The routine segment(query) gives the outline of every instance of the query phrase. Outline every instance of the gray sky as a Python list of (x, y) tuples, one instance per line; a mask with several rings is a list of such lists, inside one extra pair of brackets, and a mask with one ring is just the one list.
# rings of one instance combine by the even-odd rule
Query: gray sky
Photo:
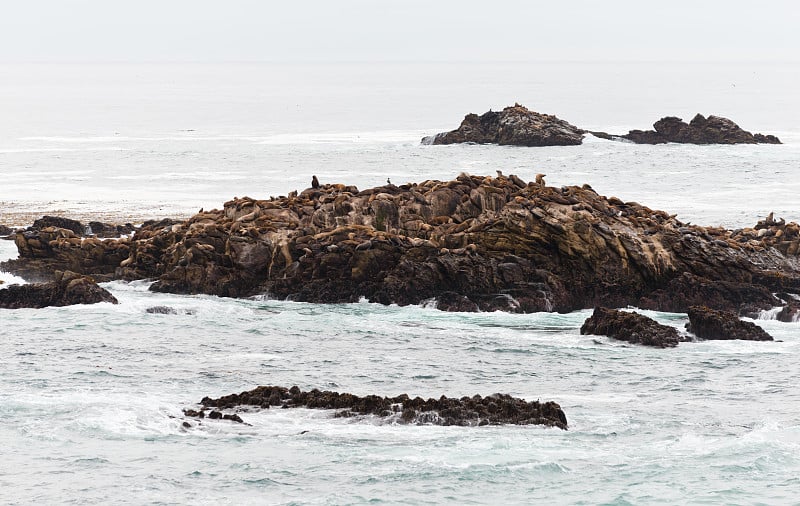
[(38, 61), (475, 61), (570, 60), (593, 59), (618, 60), (713, 60), (800, 59), (800, 4), (795, 0), (705, 0), (654, 2), (645, 0), (567, 1), (441, 0), (284, 0), (280, 2), (249, 0), (0, 0), (0, 62)]

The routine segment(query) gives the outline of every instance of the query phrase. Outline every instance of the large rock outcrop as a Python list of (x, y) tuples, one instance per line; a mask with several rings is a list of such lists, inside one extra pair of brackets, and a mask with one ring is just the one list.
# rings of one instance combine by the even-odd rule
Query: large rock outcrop
[(754, 144), (759, 143), (780, 144), (780, 140), (773, 135), (753, 134), (744, 130), (731, 120), (723, 117), (711, 115), (707, 118), (698, 113), (688, 124), (678, 117), (665, 117), (654, 123), (654, 130), (632, 130), (627, 134), (618, 137), (640, 144), (684, 143), (697, 144)]
[(753, 323), (740, 320), (736, 314), (731, 312), (714, 310), (704, 306), (693, 306), (688, 309), (689, 322), (686, 326), (687, 330), (703, 340), (732, 340), (773, 341), (772, 337), (760, 327)]
[(108, 281), (114, 277), (114, 272), (129, 255), (129, 239), (105, 240), (94, 237), (81, 237), (71, 229), (46, 226), (42, 228), (32, 228), (16, 231), (14, 238), (20, 257), (1, 263), (0, 268), (18, 275), (31, 282), (45, 282), (54, 281), (56, 271), (71, 271), (81, 274), (90, 275), (99, 281)]
[(355, 302), (363, 297), (378, 303), (417, 304), (435, 297), (441, 310), (562, 311), (602, 306), (615, 307), (635, 306), (682, 312), (703, 300), (715, 308), (734, 311), (767, 309), (780, 304), (773, 292), (800, 293), (800, 225), (767, 218), (754, 227), (737, 231), (683, 224), (673, 216), (639, 204), (600, 196), (586, 185), (555, 188), (513, 176), (486, 177), (461, 174), (456, 180), (390, 185), (364, 190), (333, 183), (283, 197), (264, 200), (241, 198), (227, 202), (222, 210), (203, 211), (185, 222), (164, 221), (146, 223), (130, 238), (104, 240), (75, 238), (63, 229), (47, 228), (30, 237), (23, 232), (15, 235), (21, 258), (2, 264), (2, 268), (26, 277), (65, 268), (105, 279), (155, 279), (152, 291), (244, 297), (265, 293), (277, 298), (314, 302)]
[(70, 272), (56, 272), (55, 281), (40, 284), (10, 285), (0, 291), (0, 308), (10, 309), (29, 308), (41, 308), (51, 306), (63, 306), (79, 304), (93, 304), (101, 302), (107, 302), (117, 304), (116, 298), (103, 288), (98, 285), (91, 278)]
[(660, 324), (650, 318), (635, 312), (620, 311), (601, 307), (597, 307), (590, 318), (585, 321), (580, 330), (581, 334), (603, 335), (619, 340), (642, 345), (662, 348), (675, 347), (683, 340), (677, 330), (673, 327)]
[[(233, 409), (242, 406), (256, 406), (266, 409), (271, 407), (292, 408), (300, 407), (336, 410), (336, 417), (347, 417), (357, 415), (376, 415), (382, 417), (391, 417), (398, 423), (471, 426), (510, 424), (526, 425), (537, 424), (567, 429), (567, 418), (559, 405), (554, 402), (527, 401), (504, 394), (495, 394), (485, 397), (478, 395), (472, 397), (450, 398), (446, 397), (423, 399), (419, 397), (411, 398), (405, 394), (395, 397), (384, 397), (373, 395), (359, 396), (348, 393), (314, 390), (303, 392), (298, 387), (260, 386), (252, 390), (213, 399), (206, 396), (201, 402), (203, 408)], [(186, 410), (186, 415), (205, 417), (204, 411)], [(220, 413), (217, 419), (226, 416)], [(228, 415), (229, 419), (236, 415)]]
[(467, 143), (509, 145), (522, 146), (561, 146), (581, 144), (584, 134), (583, 130), (555, 116), (531, 111), (518, 103), (499, 112), (489, 111), (479, 116), (475, 114), (467, 114), (458, 129), (422, 139), (423, 144), (444, 144)]

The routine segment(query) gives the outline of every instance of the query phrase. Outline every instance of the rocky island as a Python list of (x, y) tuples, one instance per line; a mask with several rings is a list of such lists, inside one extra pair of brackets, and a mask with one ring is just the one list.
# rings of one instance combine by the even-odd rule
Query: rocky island
[(585, 131), (555, 116), (531, 111), (518, 103), (499, 112), (489, 111), (481, 115), (469, 114), (465, 117), (458, 129), (423, 138), (423, 144), (443, 144), (466, 143), (526, 146), (564, 146), (581, 144)]
[(654, 123), (654, 130), (643, 131), (639, 130), (633, 130), (619, 138), (639, 144), (683, 143), (694, 144), (756, 144), (760, 143), (773, 144), (781, 144), (780, 140), (775, 135), (753, 134), (744, 130), (731, 120), (723, 117), (711, 115), (707, 118), (698, 113), (688, 124), (679, 117), (665, 117)]
[(604, 132), (584, 130), (554, 116), (531, 111), (518, 103), (499, 112), (489, 111), (481, 115), (468, 114), (456, 130), (422, 138), (422, 144), (446, 144), (465, 143), (525, 146), (557, 146), (580, 145), (587, 132), (602, 139), (647, 144), (680, 143), (689, 144), (781, 144), (775, 135), (753, 134), (743, 129), (730, 119), (713, 115), (706, 117), (698, 113), (688, 124), (675, 116), (663, 117), (654, 124), (654, 130), (632, 130), (625, 134), (611, 134)]
[(107, 239), (80, 237), (70, 230), (52, 226), (14, 233), (20, 258), (2, 263), (3, 269), (29, 279), (52, 280), (55, 271), (72, 271), (101, 280), (153, 279), (152, 291), (242, 297), (265, 294), (275, 298), (324, 303), (367, 301), (407, 305), (435, 299), (438, 309), (456, 311), (566, 312), (582, 308), (631, 306), (680, 313), (697, 304), (745, 315), (790, 303), (791, 294), (800, 293), (800, 225), (769, 217), (752, 228), (736, 230), (685, 224), (669, 213), (598, 194), (588, 185), (553, 187), (513, 175), (493, 177), (462, 174), (455, 179), (382, 186), (361, 191), (345, 184), (327, 184), (281, 197), (265, 199), (235, 198), (220, 210), (202, 211), (186, 221), (165, 220), (145, 223), (130, 237)]

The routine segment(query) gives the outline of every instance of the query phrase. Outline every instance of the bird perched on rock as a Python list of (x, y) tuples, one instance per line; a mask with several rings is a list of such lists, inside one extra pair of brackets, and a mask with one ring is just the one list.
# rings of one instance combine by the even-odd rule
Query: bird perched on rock
[(391, 184), (390, 178), (387, 177), (387, 184)]
[(543, 174), (540, 173), (535, 176), (535, 183), (544, 186), (545, 184), (545, 182), (544, 177), (547, 175)]
[(320, 184), (316, 175), (313, 175), (312, 178), (311, 187), (315, 189), (318, 189), (320, 186)]

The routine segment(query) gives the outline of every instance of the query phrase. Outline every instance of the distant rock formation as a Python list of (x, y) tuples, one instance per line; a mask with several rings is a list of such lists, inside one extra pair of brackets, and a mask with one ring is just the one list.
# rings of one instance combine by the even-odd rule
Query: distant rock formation
[(688, 124), (679, 118), (675, 117), (665, 117), (654, 123), (654, 131), (631, 130), (628, 134), (617, 137), (639, 144), (685, 143), (694, 144), (754, 144), (758, 143), (781, 144), (780, 140), (774, 135), (753, 134), (744, 130), (731, 120), (723, 117), (711, 115), (707, 118), (698, 113)]
[(772, 337), (760, 327), (753, 323), (740, 320), (736, 314), (731, 312), (714, 310), (704, 306), (693, 306), (688, 309), (689, 322), (686, 326), (687, 330), (702, 339), (711, 340), (731, 340), (736, 339), (758, 341), (773, 341)]
[(458, 129), (422, 139), (423, 144), (443, 144), (466, 143), (510, 145), (521, 146), (555, 146), (578, 145), (582, 143), (584, 131), (555, 116), (534, 112), (516, 103), (500, 112), (489, 111), (481, 115), (469, 114), (465, 117)]
[(590, 318), (585, 321), (580, 330), (581, 334), (603, 335), (619, 340), (642, 345), (662, 348), (675, 347), (683, 340), (677, 330), (673, 327), (662, 325), (651, 319), (638, 313), (597, 307)]
[(744, 130), (730, 119), (712, 115), (707, 118), (698, 113), (688, 124), (678, 117), (665, 117), (654, 123), (654, 130), (632, 130), (627, 134), (619, 135), (581, 129), (555, 116), (531, 111), (517, 103), (498, 112), (490, 111), (481, 115), (467, 114), (458, 129), (422, 138), (422, 144), (443, 144), (466, 143), (524, 146), (555, 146), (580, 145), (586, 133), (608, 140), (624, 140), (640, 144), (685, 143), (696, 144), (781, 144), (780, 140), (774, 135), (754, 134)]
[(0, 291), (0, 308), (10, 309), (29, 308), (41, 308), (51, 306), (64, 306), (78, 304), (92, 304), (102, 302), (117, 304), (117, 299), (106, 290), (96, 284), (91, 278), (71, 272), (56, 272), (54, 282), (40, 284), (10, 285)]
[[(472, 397), (450, 398), (443, 396), (437, 399), (411, 398), (405, 394), (395, 397), (385, 397), (370, 395), (362, 397), (348, 393), (314, 390), (303, 392), (296, 386), (289, 388), (277, 386), (260, 386), (252, 390), (215, 399), (204, 397), (201, 402), (204, 408), (233, 409), (242, 406), (256, 406), (266, 409), (271, 407), (292, 408), (300, 407), (337, 410), (335, 417), (347, 417), (359, 415), (374, 415), (382, 417), (394, 417), (394, 422), (421, 425), (440, 425), (477, 426), (507, 424), (527, 425), (536, 424), (567, 429), (567, 418), (560, 406), (554, 402), (527, 401), (504, 394), (495, 394), (485, 397), (478, 395)], [(204, 410), (185, 410), (185, 415), (206, 418)], [(216, 412), (215, 418), (226, 418), (222, 413)], [(228, 419), (238, 415), (227, 414)]]
[(632, 202), (602, 197), (587, 185), (555, 188), (510, 175), (497, 177), (461, 175), (456, 180), (387, 185), (362, 191), (342, 184), (326, 184), (284, 197), (259, 200), (245, 197), (226, 202), (222, 210), (203, 211), (185, 222), (166, 220), (144, 224), (131, 238), (110, 239), (78, 238), (68, 230), (50, 227), (37, 232), (18, 232), (14, 235), (21, 258), (2, 263), (1, 268), (26, 278), (51, 276), (52, 270), (71, 270), (100, 279), (154, 279), (152, 291), (244, 297), (266, 293), (275, 298), (324, 303), (356, 302), (362, 298), (378, 303), (417, 304), (434, 299), (439, 309), (463, 311), (566, 312), (582, 308), (634, 306), (681, 313), (698, 304), (736, 312), (769, 309), (782, 303), (773, 293), (800, 293), (800, 225), (768, 217), (753, 228), (735, 230), (684, 224), (669, 214)]

